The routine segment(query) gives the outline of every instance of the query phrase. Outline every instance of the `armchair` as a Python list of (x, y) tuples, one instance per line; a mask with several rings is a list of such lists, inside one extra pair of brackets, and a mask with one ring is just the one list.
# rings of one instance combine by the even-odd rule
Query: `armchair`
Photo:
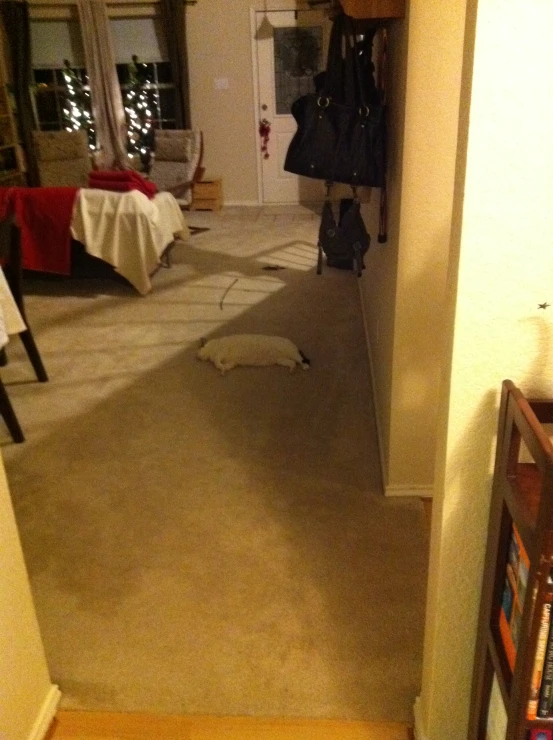
[(33, 131), (33, 140), (39, 173), (41, 187), (86, 187), (91, 166), (87, 133), (83, 130), (76, 131)]
[(201, 165), (203, 153), (203, 138), (201, 132), (193, 130), (155, 130), (154, 137), (154, 160), (149, 175), (150, 179), (160, 191), (167, 191), (186, 205), (190, 205), (192, 201), (192, 184), (201, 177), (202, 170)]

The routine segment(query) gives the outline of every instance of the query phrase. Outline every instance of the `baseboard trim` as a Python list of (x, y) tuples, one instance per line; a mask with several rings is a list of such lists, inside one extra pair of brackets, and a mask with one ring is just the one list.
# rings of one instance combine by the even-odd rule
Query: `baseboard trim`
[(414, 719), (415, 717), (414, 732), (415, 740), (428, 740), (423, 730), (423, 725), (421, 703), (420, 697), (416, 697), (414, 707)]
[(429, 498), (433, 498), (433, 487), (426, 485), (417, 485), (401, 484), (399, 485), (389, 485), (385, 486), (385, 495), (388, 497), (410, 497)]
[(45, 737), (56, 714), (61, 697), (60, 688), (56, 685), (51, 685), (49, 690), (29, 735), (27, 740), (44, 740)]
[(263, 204), (258, 201), (241, 201), (225, 200), (223, 204), (223, 209), (225, 206), (232, 207), (258, 207)]

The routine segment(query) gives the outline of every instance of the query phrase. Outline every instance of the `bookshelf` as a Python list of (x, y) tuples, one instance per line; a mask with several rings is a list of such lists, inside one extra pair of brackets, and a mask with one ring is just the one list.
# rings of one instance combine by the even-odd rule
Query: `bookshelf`
[(0, 187), (25, 184), (25, 169), (23, 153), (19, 142), (17, 122), (15, 117), (14, 108), (11, 95), (9, 91), (3, 43), (3, 32), (0, 36)]
[[(505, 380), (502, 385), (497, 444), (474, 665), (468, 739), (485, 740), (492, 684), (495, 676), (506, 709), (507, 729), (505, 740), (533, 740), (539, 729), (553, 731), (553, 702), (549, 716), (532, 719), (532, 710), (545, 712), (548, 689), (544, 680), (547, 646), (553, 639), (550, 615), (553, 596), (553, 450), (546, 425), (553, 424), (553, 400), (528, 400), (510, 380)], [(540, 647), (544, 665), (539, 666)]]

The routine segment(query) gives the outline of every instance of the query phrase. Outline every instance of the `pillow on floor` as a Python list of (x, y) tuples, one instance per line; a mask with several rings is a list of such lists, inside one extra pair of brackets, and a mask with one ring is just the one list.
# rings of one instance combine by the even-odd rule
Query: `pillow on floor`
[(298, 364), (304, 369), (309, 369), (310, 362), (291, 340), (283, 337), (257, 334), (238, 334), (212, 339), (205, 342), (198, 352), (198, 357), (203, 360), (210, 360), (220, 370), (222, 374), (238, 365), (265, 366), (276, 364), (289, 367), (292, 372)]

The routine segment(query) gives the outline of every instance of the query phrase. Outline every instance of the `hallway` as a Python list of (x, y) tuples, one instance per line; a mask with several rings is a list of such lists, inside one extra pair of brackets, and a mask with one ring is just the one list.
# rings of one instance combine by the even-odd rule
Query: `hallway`
[[(174, 248), (172, 268), (158, 271), (152, 293), (143, 299), (122, 282), (100, 279), (34, 280), (28, 282), (27, 310), (51, 380), (48, 384), (20, 382), (30, 374), (26, 358), (14, 341), (4, 379), (28, 439), (24, 445), (4, 445), (6, 467), (52, 679), (61, 688), (63, 709), (184, 714), (321, 718), (410, 722), (420, 680), (427, 557), (427, 528), (421, 500), (383, 498), (367, 357), (356, 276), (331, 268), (315, 275), (318, 217), (306, 208), (251, 209), (226, 208), (220, 213), (189, 213), (190, 225), (209, 228)], [(237, 368), (225, 376), (195, 358), (200, 337), (244, 332), (279, 334), (293, 339), (312, 361), (311, 371), (290, 373), (283, 368)]]

